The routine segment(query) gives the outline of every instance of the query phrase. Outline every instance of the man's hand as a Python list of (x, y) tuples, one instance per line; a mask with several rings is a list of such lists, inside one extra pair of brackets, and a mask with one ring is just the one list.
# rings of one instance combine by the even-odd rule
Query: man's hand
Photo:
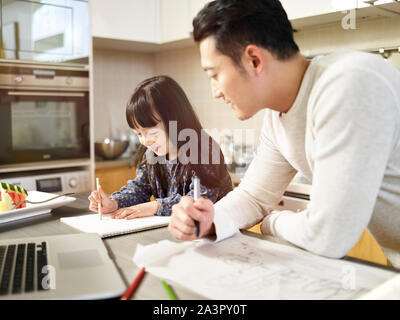
[(214, 209), (212, 201), (201, 198), (195, 201), (190, 197), (182, 197), (179, 203), (172, 207), (172, 211), (171, 220), (168, 228), (171, 234), (178, 240), (193, 240), (197, 239), (195, 232), (195, 220), (199, 222), (200, 230), (199, 238), (201, 237), (213, 234), (215, 231), (213, 223), (214, 213)]
[(151, 216), (155, 215), (157, 213), (160, 204), (156, 201), (152, 201), (140, 204), (129, 207), (121, 208), (117, 210), (112, 214), (111, 218), (116, 219), (126, 219), (128, 220), (136, 218)]

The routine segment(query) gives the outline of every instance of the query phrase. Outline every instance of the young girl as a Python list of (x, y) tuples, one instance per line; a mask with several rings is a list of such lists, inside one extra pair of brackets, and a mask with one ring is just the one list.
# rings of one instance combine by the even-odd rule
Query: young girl
[[(90, 210), (97, 212), (100, 199), (103, 214), (112, 213), (112, 217), (118, 219), (124, 218), (129, 219), (154, 215), (169, 216), (172, 212), (171, 207), (180, 201), (181, 196), (186, 195), (193, 197), (193, 178), (198, 177), (201, 183), (200, 190), (200, 196), (216, 202), (232, 190), (232, 183), (224, 161), (223, 155), (219, 147), (212, 138), (205, 133), (189, 101), (181, 87), (172, 79), (166, 76), (157, 76), (144, 81), (137, 86), (127, 106), (126, 113), (127, 122), (138, 136), (141, 144), (135, 158), (136, 166), (136, 178), (128, 181), (128, 184), (112, 194), (109, 199), (100, 187), (98, 191), (93, 191), (89, 197), (90, 203)], [(181, 133), (195, 133), (184, 137), (190, 139), (182, 139)], [(156, 201), (150, 201), (153, 195)]]

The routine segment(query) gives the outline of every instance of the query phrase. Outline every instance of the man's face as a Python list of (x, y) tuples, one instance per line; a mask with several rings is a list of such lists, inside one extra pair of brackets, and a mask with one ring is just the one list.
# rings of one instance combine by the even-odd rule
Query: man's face
[(235, 65), (231, 58), (219, 52), (215, 47), (215, 41), (213, 37), (207, 37), (200, 42), (200, 46), (201, 62), (202, 68), (206, 71), (211, 83), (212, 94), (214, 98), (221, 98), (236, 112), (236, 116), (241, 120), (247, 119), (253, 116), (256, 112), (260, 110), (262, 106), (257, 106), (255, 102), (255, 93), (254, 88), (251, 84), (251, 76), (247, 73), (245, 69), (241, 69)]

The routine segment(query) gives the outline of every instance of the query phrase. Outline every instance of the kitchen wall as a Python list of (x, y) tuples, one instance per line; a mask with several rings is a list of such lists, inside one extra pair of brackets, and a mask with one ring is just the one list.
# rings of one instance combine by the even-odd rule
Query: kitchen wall
[[(127, 99), (138, 82), (147, 77), (157, 74), (165, 74), (174, 78), (183, 87), (199, 116), (205, 129), (219, 129), (220, 133), (222, 129), (233, 130), (241, 130), (245, 129), (254, 130), (254, 136), (258, 141), (263, 114), (259, 113), (251, 119), (244, 121), (237, 120), (233, 111), (221, 101), (212, 98), (209, 82), (205, 73), (201, 68), (199, 51), (197, 45), (184, 48), (163, 52), (149, 54), (98, 49), (94, 50), (95, 130), (95, 136), (97, 140), (108, 134), (107, 106), (110, 106), (115, 112), (113, 123), (122, 128), (127, 128), (124, 112)], [(400, 16), (392, 18), (379, 18), (368, 20), (356, 20), (356, 29), (343, 29), (340, 23), (329, 25), (308, 28), (295, 33), (295, 39), (304, 55), (313, 56), (317, 54), (326, 53), (342, 48), (348, 48), (364, 50), (375, 49), (381, 47), (400, 47)], [(394, 53), (388, 60), (400, 69), (400, 53)], [(251, 140), (247, 137), (246, 144)], [(240, 142), (239, 135), (236, 142)], [(242, 138), (246, 138), (244, 132)]]
[(152, 54), (113, 50), (103, 49), (95, 49), (93, 52), (93, 82), (94, 96), (93, 100), (94, 110), (94, 135), (95, 141), (100, 141), (107, 137), (110, 137), (113, 133), (117, 135), (122, 132), (129, 129), (129, 127), (126, 122), (125, 113), (126, 104), (136, 85), (142, 80), (155, 74), (154, 63), (154, 55)]
[[(155, 54), (155, 69), (158, 74), (165, 74), (173, 77), (183, 88), (196, 111), (204, 128), (216, 139), (226, 133), (232, 133), (236, 139), (237, 144), (246, 139), (246, 132), (248, 141), (253, 135), (256, 141), (259, 135), (263, 117), (263, 112), (260, 112), (251, 119), (245, 121), (241, 121), (237, 119), (233, 110), (220, 99), (217, 100), (212, 97), (209, 79), (201, 67), (199, 50), (197, 45), (186, 49), (163, 52)], [(251, 144), (251, 141), (246, 142)]]

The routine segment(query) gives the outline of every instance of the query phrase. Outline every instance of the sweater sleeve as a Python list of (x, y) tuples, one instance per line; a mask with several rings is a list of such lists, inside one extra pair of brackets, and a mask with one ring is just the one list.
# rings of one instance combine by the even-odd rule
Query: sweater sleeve
[(270, 212), (280, 200), (286, 188), (296, 173), (296, 171), (274, 146), (268, 137), (268, 128), (270, 124), (269, 113), (266, 113), (260, 138), (259, 146), (256, 153), (239, 186), (229, 193), (215, 204), (215, 210), (214, 223), (218, 242), (235, 234), (239, 229), (251, 227), (262, 220), (264, 216)]
[(136, 169), (136, 178), (132, 180), (129, 180), (127, 185), (122, 187), (119, 191), (114, 192), (111, 196), (112, 199), (117, 200), (119, 208), (128, 207), (142, 203), (149, 202), (152, 194), (151, 188), (150, 184), (148, 180), (148, 176), (146, 166), (143, 166)]
[(361, 69), (352, 69), (345, 72), (337, 72), (320, 79), (310, 99), (312, 109), (307, 109), (312, 113), (310, 127), (312, 152), (310, 156), (313, 167), (313, 181), (309, 204), (305, 210), (298, 213), (287, 211), (275, 211), (263, 220), (262, 231), (279, 237), (317, 254), (335, 258), (343, 257), (357, 242), (362, 232), (367, 226), (372, 215), (389, 156), (395, 144), (395, 122), (399, 117), (395, 96), (389, 83), (377, 73)]

